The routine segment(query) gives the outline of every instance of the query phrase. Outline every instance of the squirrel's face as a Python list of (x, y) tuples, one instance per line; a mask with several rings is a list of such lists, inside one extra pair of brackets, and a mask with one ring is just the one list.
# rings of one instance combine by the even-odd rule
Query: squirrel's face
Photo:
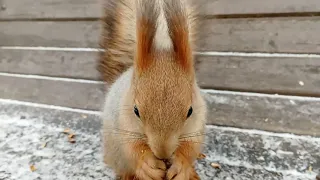
[(134, 82), (132, 87), (134, 92), (133, 101), (132, 113), (134, 113), (137, 121), (141, 121), (143, 131), (147, 138), (147, 142), (155, 155), (156, 156), (161, 159), (168, 159), (179, 145), (179, 137), (182, 133), (182, 129), (187, 119), (193, 115), (193, 110), (192, 101), (194, 86), (194, 79), (187, 73), (178, 67), (175, 62), (167, 59), (156, 59), (145, 72), (138, 77), (134, 76)]

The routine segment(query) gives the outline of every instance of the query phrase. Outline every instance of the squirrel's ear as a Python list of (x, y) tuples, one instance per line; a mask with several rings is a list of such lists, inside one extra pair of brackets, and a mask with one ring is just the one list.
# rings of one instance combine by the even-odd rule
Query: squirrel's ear
[(188, 13), (187, 15), (186, 10), (183, 6), (182, 2), (179, 0), (164, 0), (165, 10), (165, 15), (168, 25), (169, 35), (172, 41), (174, 54), (175, 52), (176, 59), (181, 66), (187, 71), (189, 72), (193, 70), (193, 63), (192, 50), (190, 46), (189, 34), (188, 19)]
[(156, 5), (155, 0), (137, 0), (137, 21), (136, 25), (137, 33), (137, 40), (136, 55), (135, 64), (136, 69), (140, 72), (144, 71), (148, 66), (150, 64), (151, 56), (153, 53), (153, 42), (155, 35), (157, 27), (157, 19), (159, 15), (159, 10), (157, 6)]

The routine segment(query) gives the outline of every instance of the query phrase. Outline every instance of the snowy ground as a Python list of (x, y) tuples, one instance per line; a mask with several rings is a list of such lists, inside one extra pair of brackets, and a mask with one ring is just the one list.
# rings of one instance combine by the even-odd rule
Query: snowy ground
[[(35, 107), (8, 102), (0, 102), (0, 180), (82, 180), (113, 179), (113, 173), (102, 162), (100, 130), (100, 121), (94, 112), (77, 112), (65, 109), (59, 110), (55, 107)], [(309, 137), (286, 134), (278, 134), (260, 131), (223, 127), (209, 126), (205, 153), (207, 157), (203, 160), (199, 160), (197, 168), (202, 179), (231, 180), (314, 180), (320, 169), (320, 138)], [(66, 134), (62, 133), (66, 128), (70, 128), (75, 134), (76, 143), (70, 143)], [(222, 168), (218, 170), (210, 166), (212, 162), (221, 164)], [(35, 166), (35, 171), (31, 171), (30, 166)]]

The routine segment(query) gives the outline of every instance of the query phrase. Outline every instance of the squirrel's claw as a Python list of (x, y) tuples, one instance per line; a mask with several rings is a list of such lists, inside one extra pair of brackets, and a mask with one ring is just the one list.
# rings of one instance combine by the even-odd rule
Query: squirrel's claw
[(136, 170), (136, 177), (137, 175), (138, 179), (149, 180), (163, 180), (164, 176), (165, 178), (165, 173), (166, 167), (164, 162), (160, 160), (157, 159), (152, 153), (153, 152), (148, 152), (144, 155), (143, 155), (139, 161), (138, 166)]
[(175, 155), (175, 156), (172, 160), (172, 164), (168, 171), (166, 176), (168, 180), (201, 180), (195, 171), (194, 167), (185, 159), (183, 155)]

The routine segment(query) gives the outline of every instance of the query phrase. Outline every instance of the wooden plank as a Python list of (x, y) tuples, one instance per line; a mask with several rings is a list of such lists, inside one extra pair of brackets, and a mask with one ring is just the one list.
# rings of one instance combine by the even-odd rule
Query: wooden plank
[[(102, 8), (101, 6), (103, 1), (97, 0), (44, 0), (40, 1), (34, 0), (2, 0), (0, 3), (3, 7), (0, 11), (0, 19), (26, 19), (49, 18), (99, 18), (102, 14)], [(320, 12), (320, 5), (318, 0), (307, 0), (303, 1), (299, 0), (270, 0), (266, 1), (262, 0), (240, 0), (242, 1), (234, 0), (194, 0), (196, 4), (200, 6), (199, 9), (200, 14), (206, 16), (224, 15), (243, 14), (259, 14), (282, 13), (295, 13)]]
[(47, 22), (39, 21), (33, 22), (35, 21), (28, 22), (22, 21), (8, 22), (0, 22), (0, 46), (43, 46), (66, 47), (98, 47), (99, 32), (100, 28), (100, 24), (96, 21), (45, 21)]
[(320, 120), (319, 121), (320, 113), (320, 98), (295, 98), (288, 96), (264, 95), (260, 95), (241, 93), (228, 93), (206, 92), (205, 96), (208, 103), (208, 108), (209, 112), (208, 117), (209, 124), (238, 127), (252, 129), (260, 129), (275, 132), (288, 132), (292, 133), (314, 135), (319, 136)]
[(204, 88), (208, 88), (239, 91), (254, 92), (258, 92), (276, 94), (304, 95), (309, 96), (320, 96), (320, 58), (309, 58), (259, 57), (243, 57), (203, 56), (198, 56), (197, 61), (197, 72), (199, 85)]
[[(320, 135), (319, 129), (320, 127), (320, 99), (285, 97), (262, 95), (238, 94), (215, 92), (206, 92), (203, 94), (208, 104), (208, 124), (212, 124), (228, 126), (233, 126), (251, 129), (251, 128), (271, 131), (276, 132), (287, 132), (301, 134), (316, 135)], [(55, 81), (43, 79), (32, 79), (16, 77), (0, 76), (0, 98), (13, 99), (24, 101), (48, 104), (77, 108), (95, 110), (100, 110), (104, 100), (102, 84), (84, 83), (59, 81)]]
[[(312, 96), (320, 96), (320, 58), (292, 58), (260, 57), (202, 56), (198, 55), (197, 58), (196, 70), (199, 84), (202, 88), (211, 89), (218, 89), (239, 91), (268, 93), (275, 94), (305, 95)], [(99, 74), (96, 69), (97, 52), (55, 51), (3, 50), (0, 49), (0, 72), (24, 74), (30, 74), (81, 79), (100, 80)]]
[(76, 82), (60, 81), (41, 79), (22, 78), (16, 77), (0, 76), (0, 90), (1, 98), (10, 99), (14, 99), (23, 101), (39, 103), (71, 107), (71, 108), (88, 109), (98, 109), (103, 101), (103, 85), (101, 84), (82, 83)]
[[(320, 36), (317, 35), (320, 28), (320, 17), (309, 17), (307, 18), (275, 18), (269, 19), (265, 18), (255, 18), (249, 19), (245, 18), (235, 19), (214, 19), (204, 20), (199, 47), (199, 51), (252, 51), (269, 52), (310, 53), (320, 53)], [(100, 24), (96, 21), (79, 21), (63, 22), (0, 22), (0, 46), (36, 46), (77, 47), (98, 47), (98, 43), (100, 28)], [(21, 29), (23, 26), (23, 32)]]
[(65, 51), (41, 51), (31, 50), (33, 51), (25, 50), (8, 50), (0, 49), (0, 72), (14, 73), (23, 74), (28, 74), (49, 76), (62, 77), (72, 78), (89, 79), (99, 79), (98, 77), (99, 75), (96, 69), (97, 52), (89, 52), (75, 51), (71, 52)]
[(236, 0), (195, 0), (196, 3), (200, 5), (200, 13), (207, 16), (214, 15), (222, 15), (245, 14), (261, 14), (284, 13), (295, 13), (300, 12), (304, 13), (309, 12), (320, 12), (320, 2), (317, 0), (307, 0), (303, 1), (299, 0), (270, 0), (266, 1), (262, 0), (240, 0), (242, 1)]
[(250, 52), (254, 51), (265, 52), (276, 52), (299, 53), (320, 53), (320, 37), (318, 32), (320, 27), (320, 17), (292, 18), (250, 18), (228, 19), (208, 19), (203, 21), (203, 25), (200, 43), (199, 46), (200, 51), (241, 51)]
[(3, 7), (0, 11), (0, 19), (25, 19), (48, 18), (96, 18), (100, 16), (102, 11), (102, 7), (100, 6), (101, 2), (100, 0), (40, 0), (42, 1), (34, 0), (2, 0), (0, 3)]

